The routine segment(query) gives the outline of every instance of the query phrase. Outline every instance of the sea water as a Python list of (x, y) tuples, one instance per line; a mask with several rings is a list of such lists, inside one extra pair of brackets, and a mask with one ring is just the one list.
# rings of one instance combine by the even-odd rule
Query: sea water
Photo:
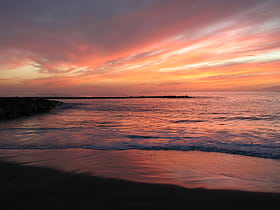
[(236, 154), (265, 158), (280, 159), (280, 93), (274, 92), (225, 92), (199, 93), (195, 92), (188, 94), (195, 98), (170, 98), (122, 99), (62, 100), (66, 103), (49, 114), (45, 114), (5, 121), (0, 123), (0, 149), (50, 149), (73, 148), (82, 148), (98, 150), (154, 150), (203, 151)]
[(96, 176), (111, 177), (143, 182), (176, 184), (186, 187), (200, 187), (214, 189), (230, 189), (269, 192), (280, 192), (280, 93), (274, 92), (220, 92), (204, 93), (195, 92), (187, 94), (195, 98), (98, 99), (86, 100), (82, 99), (70, 100), (63, 100), (64, 104), (58, 107), (50, 113), (37, 115), (10, 120), (0, 122), (0, 159), (30, 165), (48, 167), (75, 173), (86, 172)]

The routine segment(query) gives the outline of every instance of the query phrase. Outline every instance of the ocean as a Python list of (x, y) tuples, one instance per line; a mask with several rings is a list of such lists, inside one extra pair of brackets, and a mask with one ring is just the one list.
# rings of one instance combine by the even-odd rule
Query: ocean
[[(116, 164), (124, 160), (116, 157), (106, 160), (106, 165), (102, 159), (102, 169), (93, 168), (97, 174), (96, 170), (105, 170), (113, 177), (124, 178), (148, 181), (157, 179), (165, 182), (163, 178), (167, 173), (178, 173), (190, 165), (186, 165), (186, 155), (195, 154), (196, 158), (201, 157), (207, 165), (207, 158), (198, 154), (210, 154), (209, 164), (212, 158), (236, 157), (254, 162), (273, 161), (272, 167), (269, 176), (273, 177), (271, 183), (262, 175), (256, 180), (263, 185), (264, 179), (270, 187), (263, 191), (280, 191), (279, 163), (280, 155), (280, 92), (191, 92), (187, 94), (194, 98), (159, 98), (105, 99), (77, 99), (73, 100), (67, 99), (61, 100), (65, 103), (48, 114), (43, 114), (0, 122), (0, 155), (7, 157), (15, 153), (20, 154), (15, 159), (28, 162), (33, 160), (26, 158), (30, 154), (51, 154), (62, 150), (69, 155), (69, 151), (93, 151), (97, 154), (129, 154), (146, 155), (146, 160), (152, 157), (157, 159), (157, 163), (165, 161), (161, 168), (165, 174), (148, 173), (149, 170), (141, 167), (140, 173), (136, 166), (139, 162), (130, 163), (129, 167), (121, 166), (113, 172), (108, 172)], [(83, 157), (78, 164), (75, 159), (75, 166), (93, 159)], [(181, 173), (180, 178), (176, 177), (176, 182), (168, 181), (170, 183), (181, 184), (179, 179), (186, 180)], [(215, 186), (212, 182), (205, 187), (215, 188), (219, 187), (228, 188), (225, 186)], [(169, 166), (164, 165), (167, 161), (165, 157), (169, 157), (168, 161), (173, 160), (173, 164), (168, 162)], [(237, 189), (244, 189), (239, 187), (234, 188), (232, 182), (230, 188)], [(258, 170), (262, 172), (262, 167), (257, 165)], [(154, 168), (149, 161), (148, 168)], [(178, 159), (174, 158), (174, 154), (179, 154)], [(175, 167), (180, 162), (183, 167)], [(90, 162), (90, 165), (99, 164)], [(45, 157), (44, 161), (51, 159)], [(251, 175), (247, 179), (251, 178), (255, 175)], [(72, 162), (75, 157), (71, 157)], [(197, 175), (192, 174), (192, 178)], [(202, 185), (192, 185), (196, 187)]]

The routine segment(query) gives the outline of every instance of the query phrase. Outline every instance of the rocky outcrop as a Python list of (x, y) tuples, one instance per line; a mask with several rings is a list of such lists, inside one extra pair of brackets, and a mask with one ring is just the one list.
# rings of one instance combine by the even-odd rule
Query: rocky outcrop
[(0, 98), (0, 120), (9, 119), (25, 116), (29, 116), (35, 114), (43, 113), (47, 113), (49, 112), (58, 105), (62, 104), (62, 102), (44, 99), (42, 98), (32, 98), (12, 97), (8, 97), (6, 98)]

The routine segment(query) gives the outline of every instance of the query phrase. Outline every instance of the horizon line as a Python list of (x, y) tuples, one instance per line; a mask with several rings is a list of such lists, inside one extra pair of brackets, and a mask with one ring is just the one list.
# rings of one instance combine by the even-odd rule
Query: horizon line
[(61, 96), (63, 97), (55, 96), (37, 96), (31, 97), (33, 96), (27, 97), (16, 96), (8, 97), (0, 97), (0, 99), (15, 99), (19, 98), (28, 99), (128, 99), (147, 98), (195, 98), (187, 95), (167, 95), (159, 96), (155, 95), (157, 96)]

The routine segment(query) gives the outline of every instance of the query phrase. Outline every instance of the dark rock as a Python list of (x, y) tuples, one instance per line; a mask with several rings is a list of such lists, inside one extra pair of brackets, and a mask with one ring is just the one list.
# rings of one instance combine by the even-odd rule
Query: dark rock
[(29, 116), (35, 114), (43, 113), (47, 113), (49, 112), (58, 105), (62, 104), (62, 102), (44, 99), (43, 98), (21, 97), (7, 97), (3, 98), (0, 98), (0, 120), (9, 119), (25, 116)]

